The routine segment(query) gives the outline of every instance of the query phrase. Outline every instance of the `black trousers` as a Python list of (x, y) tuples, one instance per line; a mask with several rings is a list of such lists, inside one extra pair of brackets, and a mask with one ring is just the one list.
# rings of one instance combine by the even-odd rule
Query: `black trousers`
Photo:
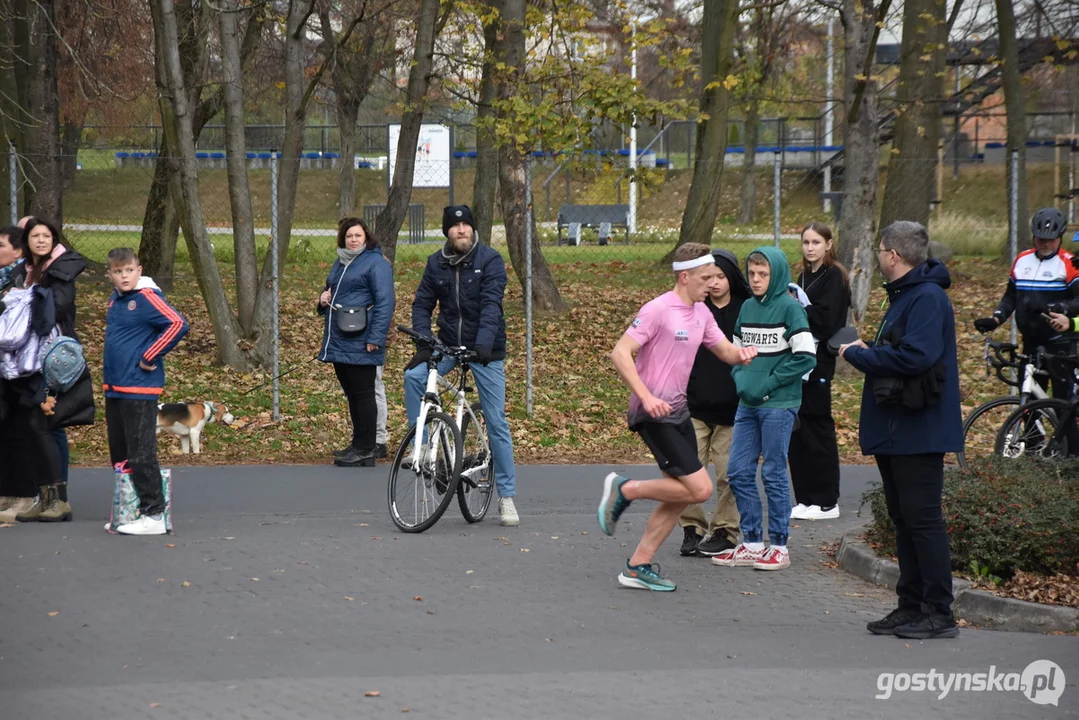
[(918, 611), (928, 615), (950, 617), (953, 600), (949, 542), (942, 513), (943, 453), (911, 455), (879, 455), (875, 458), (881, 475), (889, 515), (896, 529), (896, 549), (900, 567), (900, 576), (896, 587), (899, 608)]
[[(1051, 384), (1051, 397), (1059, 399), (1069, 400), (1072, 396), (1074, 384), (1070, 377), (1058, 377), (1057, 373), (1063, 371), (1071, 366), (1064, 363), (1054, 363), (1050, 365), (1052, 371), (1049, 378), (1042, 376), (1037, 376), (1037, 381), (1043, 390), (1048, 390)], [(1061, 353), (1071, 356), (1076, 355), (1076, 342), (1066, 341), (1067, 342), (1048, 343), (1044, 345), (1046, 352), (1052, 355)], [(1075, 424), (1065, 430), (1068, 443), (1068, 457), (1079, 457), (1079, 425)], [(1024, 341), (1023, 352), (1029, 354), (1035, 351), (1036, 345), (1030, 344)]]
[(352, 424), (352, 447), (362, 451), (373, 451), (376, 442), (377, 408), (375, 393), (375, 385), (377, 366), (334, 363), (334, 369), (346, 397)]
[(11, 451), (4, 454), (3, 484), (3, 496), (33, 497), (38, 494), (40, 486), (63, 483), (61, 459), (59, 449), (48, 426), (49, 422), (34, 397), (40, 382), (40, 376), (7, 381), (4, 385), (4, 400), (7, 411), (3, 423), (4, 441), (1, 446)]
[(157, 418), (157, 399), (136, 399), (107, 397), (105, 405), (107, 432), (111, 461), (113, 465), (126, 460), (131, 472), (132, 482), (140, 500), (140, 509), (143, 515), (160, 515), (165, 507), (161, 474), (157, 456), (156, 428)]
[(799, 427), (792, 432), (788, 456), (796, 502), (807, 506), (812, 505), (828, 508), (838, 504), (840, 481), (840, 467), (835, 424), (832, 414), (831, 397), (831, 382), (803, 382), (802, 391), (802, 403), (798, 415)]

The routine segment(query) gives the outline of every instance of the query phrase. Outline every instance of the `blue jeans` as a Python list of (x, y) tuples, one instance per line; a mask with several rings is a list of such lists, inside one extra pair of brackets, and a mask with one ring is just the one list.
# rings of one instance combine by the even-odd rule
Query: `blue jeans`
[[(505, 411), (505, 385), (504, 362), (492, 361), (486, 366), (476, 363), (469, 366), (470, 371), (475, 380), (486, 425), (494, 465), (496, 485), (499, 497), (515, 497), (515, 474), (512, 439)], [(410, 426), (414, 426), (419, 414), (421, 399), (427, 382), (427, 364), (422, 364), (405, 372), (404, 378), (406, 409)], [(455, 358), (443, 358), (437, 367), (440, 375), (447, 375), (457, 362)]]
[(740, 405), (736, 413), (727, 471), (730, 485), (740, 514), (740, 524), (745, 542), (763, 542), (762, 519), (762, 505), (756, 484), (757, 460), (763, 456), (761, 473), (768, 504), (769, 537), (772, 544), (785, 546), (788, 540), (791, 503), (787, 459), (790, 437), (798, 408), (755, 408)]

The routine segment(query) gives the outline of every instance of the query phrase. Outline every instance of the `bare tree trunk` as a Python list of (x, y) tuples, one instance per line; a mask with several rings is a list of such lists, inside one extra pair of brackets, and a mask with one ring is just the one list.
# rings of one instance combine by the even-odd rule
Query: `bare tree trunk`
[(755, 95), (747, 100), (745, 115), (743, 169), (741, 178), (740, 201), (738, 220), (740, 224), (754, 224), (757, 219), (757, 197), (758, 173), (755, 161), (756, 151), (759, 135), (759, 98)]
[(340, 138), (342, 162), (340, 170), (339, 181), (338, 218), (344, 218), (354, 214), (356, 200), (356, 182), (354, 164), (354, 158), (356, 150), (356, 142), (359, 105), (345, 104), (339, 100), (337, 110), (338, 129)]
[(255, 227), (247, 172), (243, 90), (243, 71), (240, 51), (239, 12), (239, 0), (222, 0), (222, 9), (218, 11), (220, 29), (226, 132), (226, 162), (234, 244), (234, 263), (237, 286), (238, 317), (242, 333), (251, 333), (258, 285), (258, 272), (255, 242)]
[(928, 226), (931, 204), (935, 194), (935, 180), (942, 114), (943, 74), (946, 56), (947, 26), (945, 0), (904, 0), (903, 30), (899, 76), (896, 93), (898, 107), (892, 153), (889, 162), (880, 223), (883, 227), (897, 220), (911, 220)]
[(730, 94), (724, 83), (733, 66), (734, 34), (737, 24), (739, 0), (712, 0), (704, 4), (702, 28), (701, 71), (702, 83), (705, 87), (700, 100), (700, 112), (703, 119), (699, 120), (693, 178), (682, 220), (680, 235), (675, 247), (690, 242), (710, 244), (717, 216), (724, 159), (726, 150)]
[(477, 155), (473, 191), (472, 207), (477, 224), (477, 232), (480, 242), (490, 244), (495, 212), (499, 172), (499, 156), (494, 130), (490, 125), (494, 117), (493, 103), (496, 99), (493, 52), (498, 40), (497, 23), (494, 18), (486, 17), (484, 28), (484, 55), (478, 100), (476, 108), (476, 143)]
[(861, 322), (877, 272), (873, 248), (876, 232), (876, 201), (879, 179), (878, 93), (875, 82), (870, 75), (879, 29), (876, 23), (884, 19), (890, 0), (885, 0), (877, 6), (863, 0), (844, 0), (841, 18), (844, 28), (844, 105), (847, 117), (844, 124), (843, 187), (845, 193), (839, 231), (839, 258), (849, 269), (852, 294), (852, 309), (857, 322)]
[[(1026, 163), (1026, 144), (1028, 136), (1026, 118), (1025, 99), (1019, 62), (1016, 18), (1013, 4), (1008, 0), (996, 0), (996, 6), (1002, 66), (1002, 86), (1004, 91), (1007, 127), (1007, 153), (1006, 166), (1009, 198), (1012, 192), (1012, 151), (1016, 151), (1018, 169), (1014, 174), (1017, 179), (1018, 211), (1018, 249), (1021, 251), (1030, 244), (1029, 207), (1027, 192)], [(1006, 257), (1008, 246), (1007, 241), (1003, 249)]]
[(398, 234), (405, 218), (411, 195), (415, 164), (416, 148), (427, 99), (427, 94), (433, 69), (433, 53), (435, 40), (440, 29), (439, 0), (421, 0), (416, 26), (415, 50), (410, 70), (405, 102), (406, 108), (402, 118), (394, 172), (386, 205), (377, 217), (375, 233), (388, 260), (394, 262)]
[(56, 13), (53, 0), (36, 0), (28, 5), (28, 17), (30, 30), (28, 54), (29, 61), (27, 118), (25, 151), (28, 176), (25, 187), (30, 214), (51, 220), (61, 227), (63, 223), (62, 200), (63, 187), (61, 165), (58, 91), (56, 71), (57, 57), (55, 26)]
[(156, 0), (151, 3), (158, 49), (163, 55), (163, 65), (166, 83), (161, 96), (161, 111), (164, 129), (169, 139), (169, 145), (177, 149), (179, 157), (172, 160), (176, 172), (173, 183), (182, 212), (180, 220), (200, 290), (205, 301), (215, 336), (219, 362), (241, 369), (247, 366), (246, 358), (239, 348), (235, 320), (222, 286), (221, 278), (206, 231), (198, 190), (198, 178), (192, 114), (180, 59), (178, 26), (173, 0)]
[[(501, 205), (511, 263), (523, 287), (525, 282), (527, 233), (531, 231), (535, 239), (535, 227), (528, 228), (526, 169), (527, 156), (512, 142), (502, 142), (498, 152), (499, 160), (498, 171)], [(497, 78), (495, 96), (504, 101), (511, 99), (517, 92), (518, 84), (524, 73), (526, 0), (496, 0), (499, 12), (495, 60), (504, 70)], [(542, 312), (563, 312), (566, 308), (538, 242), (533, 242), (531, 255), (532, 271), (532, 298), (535, 309)]]
[(60, 145), (61, 159), (61, 175), (62, 187), (64, 191), (70, 190), (74, 185), (77, 168), (78, 153), (81, 146), (81, 138), (83, 127), (82, 119), (77, 120), (70, 118), (65, 118), (62, 127), (62, 133)]

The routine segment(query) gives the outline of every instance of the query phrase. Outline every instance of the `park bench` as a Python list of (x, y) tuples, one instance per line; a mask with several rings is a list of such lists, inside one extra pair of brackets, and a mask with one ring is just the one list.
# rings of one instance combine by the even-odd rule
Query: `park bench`
[[(581, 230), (586, 228), (598, 230), (598, 245), (607, 245), (613, 230), (620, 229), (625, 231), (626, 244), (629, 244), (629, 229), (628, 222), (629, 206), (625, 204), (599, 205), (582, 205), (562, 204), (559, 209), (557, 219), (558, 245), (566, 244), (579, 245), (581, 241)], [(567, 236), (562, 238), (564, 230)]]

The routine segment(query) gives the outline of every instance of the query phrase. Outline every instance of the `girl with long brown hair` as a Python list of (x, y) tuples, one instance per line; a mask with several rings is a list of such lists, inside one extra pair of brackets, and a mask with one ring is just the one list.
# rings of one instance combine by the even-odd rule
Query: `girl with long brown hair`
[(796, 428), (792, 433), (788, 456), (796, 504), (791, 513), (791, 519), (831, 519), (839, 517), (839, 461), (836, 432), (831, 405), (831, 383), (835, 370), (836, 358), (828, 349), (827, 342), (846, 322), (851, 300), (847, 271), (838, 261), (831, 229), (823, 223), (813, 222), (802, 229), (803, 268), (798, 281), (811, 302), (805, 308), (812, 334), (817, 344), (817, 366), (803, 383), (802, 400)]

